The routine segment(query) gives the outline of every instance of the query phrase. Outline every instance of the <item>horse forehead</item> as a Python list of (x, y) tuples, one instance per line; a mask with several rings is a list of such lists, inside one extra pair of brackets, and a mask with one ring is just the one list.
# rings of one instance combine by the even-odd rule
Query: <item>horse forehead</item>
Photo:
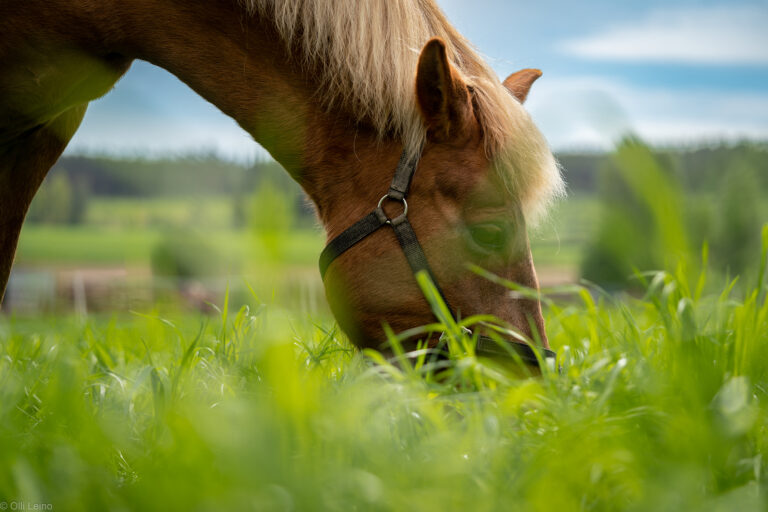
[(441, 147), (427, 153), (423, 156), (414, 179), (414, 187), (422, 185), (445, 196), (457, 199), (465, 198), (481, 182), (487, 180), (491, 166), (490, 162), (481, 149), (472, 147), (462, 148)]
[(514, 210), (518, 208), (519, 202), (496, 172), (489, 170), (483, 178), (476, 181), (468, 192), (466, 203), (467, 207), (482, 207), (500, 209), (507, 209)]
[(509, 190), (504, 182), (492, 168), (487, 164), (483, 166), (478, 164), (474, 167), (457, 163), (452, 165), (449, 170), (436, 177), (434, 184), (441, 198), (449, 198), (455, 201), (464, 211), (481, 210), (506, 210), (513, 211), (519, 206), (519, 202)]

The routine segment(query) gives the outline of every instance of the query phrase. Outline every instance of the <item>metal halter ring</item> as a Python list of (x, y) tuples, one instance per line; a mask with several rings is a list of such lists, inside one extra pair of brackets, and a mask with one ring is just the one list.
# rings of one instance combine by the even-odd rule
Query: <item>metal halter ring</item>
[(385, 194), (379, 201), (377, 205), (377, 209), (383, 212), (382, 205), (385, 200), (389, 199), (393, 201), (397, 201), (402, 203), (404, 208), (402, 213), (396, 217), (392, 219), (387, 217), (386, 224), (397, 224), (407, 217), (408, 209), (408, 204), (405, 198), (392, 198), (389, 194)]

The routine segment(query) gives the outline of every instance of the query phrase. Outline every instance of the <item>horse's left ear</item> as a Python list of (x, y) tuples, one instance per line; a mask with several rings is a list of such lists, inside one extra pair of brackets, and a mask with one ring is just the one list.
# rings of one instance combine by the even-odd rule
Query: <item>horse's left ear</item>
[(542, 76), (542, 72), (537, 69), (523, 69), (512, 74), (504, 80), (503, 84), (508, 91), (521, 103), (525, 101), (532, 85), (536, 80)]
[(448, 60), (445, 43), (440, 38), (433, 38), (424, 47), (419, 58), (416, 80), (416, 93), (418, 104), (428, 130), (428, 137), (438, 142), (456, 141), (469, 133), (474, 117), (469, 91), (465, 83), (453, 68)]

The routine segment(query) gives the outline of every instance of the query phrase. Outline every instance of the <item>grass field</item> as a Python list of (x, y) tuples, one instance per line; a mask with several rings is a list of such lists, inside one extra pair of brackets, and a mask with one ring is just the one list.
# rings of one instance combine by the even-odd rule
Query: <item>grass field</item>
[[(166, 231), (156, 228), (112, 228), (100, 226), (51, 226), (29, 225), (23, 228), (15, 263), (22, 265), (149, 265), (152, 250), (163, 237), (179, 232)], [(227, 255), (244, 264), (250, 261), (258, 262), (270, 259), (268, 252), (270, 248), (264, 246), (263, 240), (244, 230), (220, 230), (202, 231), (208, 244), (223, 255)], [(318, 230), (294, 230), (273, 241), (280, 251), (281, 261), (287, 264), (302, 264), (315, 266), (325, 238)]]
[[(377, 352), (360, 353), (339, 333), (323, 302), (316, 267), (324, 236), (304, 221), (277, 230), (264, 218), (254, 224), (269, 229), (233, 228), (231, 200), (217, 198), (91, 199), (84, 225), (26, 225), (21, 236), (16, 268), (149, 267), (157, 247), (176, 247), (176, 257), (199, 253), (216, 264), (198, 275), (230, 290), (216, 296), (217, 314), (204, 316), (180, 305), (176, 291), (166, 303), (151, 293), (144, 302), (121, 301), (118, 313), (68, 315), (0, 316), (0, 511), (5, 510), (473, 510), (766, 510), (768, 483), (768, 307), (765, 266), (768, 249), (768, 227), (764, 228), (761, 261), (748, 281), (723, 280), (728, 271), (713, 264), (710, 273), (692, 277), (694, 263), (673, 273), (638, 274), (646, 295), (607, 294), (594, 287), (571, 286), (552, 289), (544, 304), (549, 338), (558, 360), (539, 377), (526, 378), (473, 355), (473, 344), (447, 319), (442, 329), (451, 333), (449, 362), (436, 365), (422, 359), (387, 361)], [(575, 196), (559, 205), (549, 220), (531, 234), (534, 257), (539, 269), (577, 269), (583, 251), (605, 213), (595, 196)], [(144, 271), (148, 287), (156, 278)], [(246, 286), (241, 276), (256, 277)]]
[(389, 364), (374, 352), (365, 357), (351, 348), (329, 318), (298, 310), (287, 311), (256, 301), (239, 309), (222, 297), (217, 318), (185, 314), (160, 319), (151, 312), (115, 317), (24, 319), (0, 318), (0, 503), (44, 510), (545, 510), (765, 510), (768, 487), (768, 306), (763, 265), (759, 280), (738, 294), (725, 285), (717, 294), (704, 293), (706, 277), (687, 283), (683, 273), (650, 275), (645, 298), (618, 300), (594, 290), (571, 288), (572, 300), (546, 304), (548, 331), (560, 370), (546, 370), (541, 378), (520, 379), (472, 355), (471, 340), (453, 338), (450, 363), (442, 368), (416, 363)]

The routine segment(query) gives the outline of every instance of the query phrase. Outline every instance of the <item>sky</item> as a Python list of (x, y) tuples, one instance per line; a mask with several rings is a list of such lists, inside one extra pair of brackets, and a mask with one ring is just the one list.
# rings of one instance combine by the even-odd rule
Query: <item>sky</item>
[[(768, 0), (750, 2), (693, 0), (597, 0), (583, 1), (437, 0), (451, 21), (483, 54), (502, 79), (519, 68), (541, 68), (543, 76), (534, 86), (525, 105), (555, 151), (608, 150), (624, 135), (632, 133), (656, 145), (686, 145), (746, 139), (768, 140)], [(67, 154), (102, 153), (141, 155), (212, 153), (242, 162), (267, 155), (242, 129), (169, 73), (138, 60), (110, 94), (92, 103), (83, 124), (67, 150)]]

